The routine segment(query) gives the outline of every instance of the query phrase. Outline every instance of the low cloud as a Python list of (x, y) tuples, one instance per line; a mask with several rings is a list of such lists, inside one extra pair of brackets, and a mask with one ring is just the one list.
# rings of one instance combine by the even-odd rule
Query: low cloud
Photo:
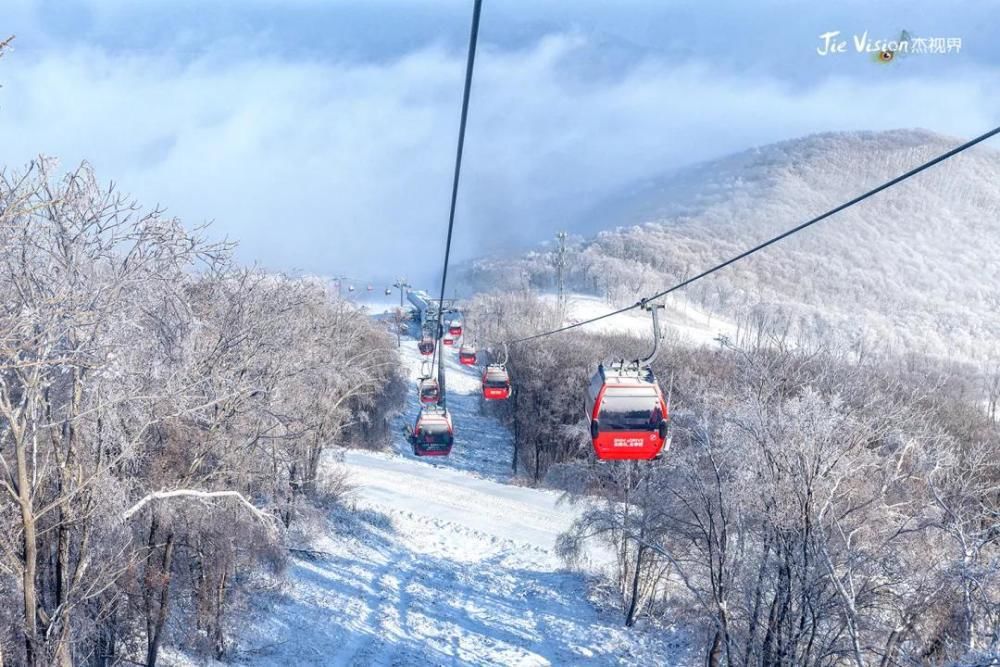
[[(85, 158), (95, 164), (102, 179), (114, 180), (149, 206), (159, 203), (192, 224), (214, 219), (214, 233), (240, 241), (240, 258), (273, 268), (379, 277), (401, 274), (429, 278), (440, 263), (446, 224), (465, 55), (443, 46), (426, 46), (400, 57), (370, 61), (256, 54), (252, 43), (228, 44), (202, 56), (180, 58), (169, 51), (120, 52), (88, 45), (12, 54), (0, 64), (0, 141), (8, 165), (18, 165), (41, 153), (60, 157), (66, 166)], [(676, 61), (644, 53), (624, 66), (602, 67), (602, 46), (585, 33), (552, 33), (518, 49), (485, 43), (477, 61), (455, 242), (458, 258), (537, 240), (572, 224), (594, 204), (632, 182), (675, 167), (751, 146), (818, 131), (922, 127), (958, 136), (975, 134), (996, 123), (1000, 92), (986, 84), (996, 73), (969, 69), (959, 76), (909, 73), (905, 65), (867, 68), (796, 84), (762, 73), (735, 72), (698, 58)]]

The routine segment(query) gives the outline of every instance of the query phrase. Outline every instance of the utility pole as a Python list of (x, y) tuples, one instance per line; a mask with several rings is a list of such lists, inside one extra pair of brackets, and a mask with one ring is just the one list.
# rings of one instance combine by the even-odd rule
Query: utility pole
[(340, 275), (332, 278), (336, 286), (338, 300), (342, 297), (342, 287), (343, 281), (347, 279), (345, 276)]
[(396, 324), (397, 340), (397, 348), (401, 348), (401, 330), (404, 319), (403, 320), (404, 291), (412, 286), (407, 283), (405, 278), (398, 278), (393, 286), (399, 289), (400, 297), (399, 318), (398, 316)]
[(556, 263), (558, 287), (558, 302), (560, 307), (564, 306), (564, 301), (565, 297), (564, 290), (564, 271), (566, 264), (566, 242), (567, 234), (564, 230), (557, 233), (559, 245), (556, 257)]
[(439, 386), (439, 404), (446, 409), (446, 386), (443, 343), (439, 337), (436, 343), (438, 349), (437, 362), (438, 360), (437, 378)]
[(398, 278), (392, 286), (399, 289), (400, 293), (400, 308), (403, 308), (404, 290), (413, 286), (406, 282), (406, 278)]

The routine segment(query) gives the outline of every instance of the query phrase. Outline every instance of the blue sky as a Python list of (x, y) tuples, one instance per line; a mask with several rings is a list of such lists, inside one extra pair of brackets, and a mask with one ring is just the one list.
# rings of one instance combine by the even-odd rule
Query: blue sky
[[(40, 153), (59, 157), (66, 167), (85, 159), (148, 206), (160, 204), (192, 225), (212, 219), (214, 234), (240, 241), (239, 258), (275, 269), (348, 274), (372, 280), (400, 273), (427, 279), (439, 265), (444, 236), (471, 0), (380, 0), (54, 1), (1, 0), (0, 34), (17, 34), (16, 49), (0, 62), (0, 141), (7, 166), (18, 166)], [(527, 244), (582, 221), (596, 203), (641, 179), (687, 164), (757, 145), (819, 131), (921, 127), (956, 136), (974, 135), (1000, 122), (1000, 4), (994, 0), (879, 2), (715, 2), (485, 0), (455, 243), (458, 258)], [(818, 57), (819, 34), (841, 29), (846, 40), (867, 30), (872, 38), (894, 38), (903, 28), (918, 36), (963, 38), (959, 55), (911, 57), (883, 67), (860, 53)]]

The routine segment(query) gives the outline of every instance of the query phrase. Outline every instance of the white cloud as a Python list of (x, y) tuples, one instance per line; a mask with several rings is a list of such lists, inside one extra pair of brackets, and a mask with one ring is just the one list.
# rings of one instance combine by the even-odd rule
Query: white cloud
[[(39, 152), (61, 157), (65, 165), (86, 158), (148, 206), (159, 202), (192, 224), (214, 218), (216, 232), (241, 241), (241, 257), (274, 267), (323, 272), (346, 271), (359, 276), (432, 273), (441, 260), (465, 56), (439, 47), (427, 47), (388, 61), (307, 60), (258, 54), (249, 40), (235, 52), (231, 44), (204, 57), (179, 59), (167, 51), (115, 53), (90, 46), (12, 55), (0, 63), (0, 141), (8, 164), (22, 163)], [(987, 84), (997, 72), (968, 71), (964, 76), (934, 77), (907, 73), (906, 63), (796, 86), (768, 76), (731, 73), (707, 63), (679, 63), (648, 57), (620, 70), (595, 75), (596, 46), (582, 34), (553, 34), (518, 51), (485, 44), (477, 62), (456, 241), (460, 255), (544, 235), (567, 224), (598, 199), (632, 181), (674, 166), (758, 144), (815, 131), (919, 126), (956, 135), (974, 134), (999, 121), (1000, 93)]]

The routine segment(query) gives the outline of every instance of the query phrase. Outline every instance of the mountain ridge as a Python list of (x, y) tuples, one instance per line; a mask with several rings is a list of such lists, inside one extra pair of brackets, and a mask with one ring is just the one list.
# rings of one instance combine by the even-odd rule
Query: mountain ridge
[[(1000, 352), (1000, 263), (1000, 152), (988, 147), (976, 147), (690, 287), (687, 295), (706, 307), (731, 316), (779, 318), (796, 336), (831, 336), (855, 343), (863, 339), (900, 351), (977, 360)], [(618, 304), (661, 290), (855, 196), (962, 142), (921, 128), (875, 132), (827, 132), (748, 149), (723, 158), (693, 165), (633, 186), (601, 207), (600, 220), (605, 229), (573, 245), (567, 280), (570, 286), (605, 295)], [(531, 286), (546, 289), (555, 283), (550, 251), (534, 251), (517, 260), (479, 260), (468, 271), (479, 288)]]

